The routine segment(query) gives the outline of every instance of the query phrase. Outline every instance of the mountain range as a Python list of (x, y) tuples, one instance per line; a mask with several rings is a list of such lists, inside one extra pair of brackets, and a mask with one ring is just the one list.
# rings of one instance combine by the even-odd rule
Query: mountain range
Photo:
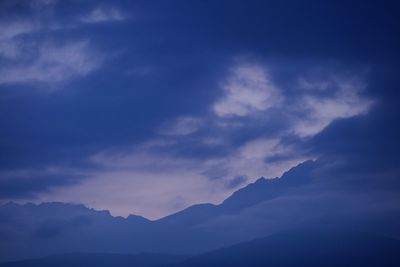
[[(399, 208), (381, 194), (362, 195), (362, 190), (342, 190), (340, 183), (321, 172), (320, 162), (308, 161), (293, 168), (278, 178), (269, 179), (261, 178), (234, 193), (219, 205), (209, 204), (195, 205), (179, 212), (154, 221), (133, 214), (126, 218), (114, 217), (107, 211), (99, 211), (80, 205), (60, 203), (24, 204), (8, 203), (0, 206), (0, 261), (4, 262), (25, 260), (22, 265), (3, 265), (7, 266), (36, 266), (37, 259), (32, 264), (29, 259), (35, 258), (40, 259), (40, 266), (47, 266), (44, 261), (54, 266), (53, 261), (63, 257), (91, 260), (101, 257), (115, 257), (123, 254), (121, 261), (135, 262), (138, 258), (145, 262), (142, 255), (150, 255), (151, 260), (161, 258), (156, 264), (179, 264), (166, 261), (164, 256), (182, 261), (181, 255), (197, 255), (186, 259), (192, 263), (183, 266), (205, 266), (200, 263), (205, 259), (228, 258), (245, 253), (256, 252), (260, 255), (243, 256), (244, 260), (249, 257), (261, 262), (267, 262), (271, 259), (262, 259), (261, 255), (269, 255), (268, 250), (278, 258), (275, 244), (280, 244), (282, 250), (291, 249), (293, 254), (296, 249), (306, 247), (302, 242), (310, 240), (308, 253), (322, 246), (330, 246), (338, 243), (331, 234), (333, 244), (326, 235), (312, 239), (304, 233), (357, 232), (368, 233), (368, 238), (378, 236), (382, 242), (374, 244), (379, 247), (389, 241), (391, 248), (398, 252), (395, 240), (400, 233), (396, 218), (399, 218)], [(348, 253), (358, 253), (358, 244), (373, 244), (373, 242), (365, 243), (358, 237), (347, 238), (350, 243), (354, 239), (355, 250)], [(326, 248), (333, 255), (347, 252), (342, 250), (342, 246)], [(234, 266), (227, 261), (223, 263), (216, 262), (206, 266)], [(375, 250), (376, 247), (365, 247), (366, 251)], [(248, 247), (259, 247), (263, 250), (246, 249)], [(272, 239), (277, 234), (282, 240)], [(344, 245), (346, 237), (340, 236)], [(227, 246), (229, 250), (218, 250)], [(386, 237), (394, 238), (388, 241)], [(359, 206), (361, 200), (364, 205)], [(283, 264), (277, 266), (290, 266)]]
[(400, 240), (361, 233), (347, 232), (309, 232), (298, 231), (277, 234), (247, 242), (242, 243), (195, 256), (183, 255), (141, 254), (132, 255), (126, 254), (80, 253), (74, 253), (52, 256), (36, 259), (4, 263), (0, 263), (0, 267), (48, 267), (52, 266), (65, 267), (79, 267), (86, 266), (109, 267), (117, 266), (122, 267), (134, 266), (139, 267), (181, 267), (185, 266), (196, 267), (214, 267), (277, 266), (285, 267), (298, 266), (318, 267), (323, 266), (327, 267), (350, 266), (376, 267), (380, 266), (391, 267), (399, 266)]

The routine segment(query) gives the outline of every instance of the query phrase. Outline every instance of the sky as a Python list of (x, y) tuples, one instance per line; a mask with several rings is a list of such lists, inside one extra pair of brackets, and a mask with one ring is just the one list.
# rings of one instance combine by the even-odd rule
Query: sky
[(5, 0), (0, 2), (0, 201), (33, 202), (58, 201), (83, 204), (98, 209), (108, 209), (114, 215), (136, 214), (155, 219), (176, 212), (196, 203), (219, 203), (235, 191), (261, 177), (275, 178), (304, 161), (322, 159), (329, 161), (333, 157), (357, 167), (357, 162), (368, 170), (374, 166), (398, 174), (399, 129), (398, 84), (399, 35), (398, 4), (394, 1), (264, 1), (196, 1), (109, 1)]

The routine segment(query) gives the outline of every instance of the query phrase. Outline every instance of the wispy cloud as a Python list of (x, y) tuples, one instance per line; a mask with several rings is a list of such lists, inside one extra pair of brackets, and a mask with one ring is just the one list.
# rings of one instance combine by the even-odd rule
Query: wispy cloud
[[(301, 78), (298, 83), (290, 83), (296, 91), (274, 82), (264, 66), (247, 63), (233, 67), (227, 77), (222, 77), (221, 90), (224, 95), (209, 105), (212, 111), (202, 116), (179, 116), (166, 122), (158, 128), (156, 137), (123, 151), (113, 150), (105, 150), (93, 156), (91, 160), (101, 168), (101, 172), (90, 172), (91, 177), (82, 184), (57, 192), (57, 199), (69, 201), (80, 197), (80, 201), (94, 207), (110, 208), (117, 214), (126, 215), (132, 211), (153, 218), (157, 218), (179, 210), (192, 204), (203, 202), (219, 203), (244, 183), (253, 181), (262, 176), (270, 178), (279, 177), (287, 170), (306, 160), (317, 158), (312, 155), (307, 155), (296, 145), (285, 141), (288, 136), (298, 141), (312, 136), (320, 132), (335, 119), (351, 117), (367, 112), (372, 102), (361, 94), (365, 86), (361, 77), (343, 78), (337, 73), (330, 75), (328, 80), (317, 77), (310, 79)], [(252, 134), (238, 141), (237, 136), (244, 133), (251, 124)], [(268, 129), (268, 123), (285, 119), (285, 124), (276, 124), (275, 129)], [(119, 192), (119, 197), (112, 196), (105, 198), (110, 187)], [(218, 150), (217, 155), (198, 156), (208, 150)], [(56, 197), (55, 193), (46, 195), (46, 201)]]
[(88, 40), (75, 40), (60, 44), (50, 41), (40, 41), (27, 44), (12, 38), (0, 40), (0, 56), (6, 59), (0, 68), (0, 84), (25, 83), (36, 82), (49, 83), (62, 82), (75, 78), (85, 76), (96, 69), (100, 67), (105, 58), (95, 51)]
[(59, 31), (66, 30), (79, 30), (81, 23), (94, 23), (123, 20), (126, 18), (120, 10), (114, 7), (107, 8), (103, 7), (93, 8), (91, 12), (79, 18), (68, 18), (73, 22), (66, 22), (66, 20), (58, 20), (54, 16), (56, 5), (56, 1), (32, 1), (29, 7), (28, 13), (23, 20), (15, 18), (4, 21), (0, 21), (0, 57), (3, 61), (0, 67), (0, 84), (25, 83), (37, 82), (46, 83), (54, 83), (66, 81), (79, 77), (85, 76), (96, 69), (100, 67), (105, 57), (101, 54), (96, 52), (93, 43), (89, 42), (89, 38), (78, 38), (70, 37), (62, 42), (58, 41), (55, 35)]
[[(232, 190), (226, 190), (223, 180), (216, 180), (212, 182), (201, 172), (205, 168), (196, 160), (175, 158), (150, 152), (147, 144), (143, 145), (132, 150), (128, 153), (123, 153), (112, 151), (104, 151), (93, 156), (92, 161), (102, 167), (100, 171), (91, 171), (91, 178), (84, 180), (78, 184), (39, 195), (40, 200), (49, 201), (56, 199), (60, 201), (84, 203), (92, 207), (110, 209), (113, 214), (126, 216), (131, 213), (140, 214), (152, 219), (155, 219), (180, 210), (191, 205), (202, 202), (206, 199), (212, 202), (220, 202)], [(118, 191), (118, 196), (109, 193)]]
[(36, 28), (34, 24), (28, 21), (11, 21), (13, 22), (1, 23), (0, 26), (0, 40), (4, 40), (11, 39), (19, 35), (32, 32), (35, 28)]
[(84, 23), (99, 23), (117, 21), (121, 21), (127, 18), (126, 17), (119, 9), (118, 9), (114, 7), (108, 8), (102, 7), (98, 7), (94, 9), (89, 13), (85, 15), (80, 18), (80, 21)]
[(0, 23), (0, 57), (8, 59), (14, 59), (21, 54), (20, 46), (20, 42), (17, 37), (31, 33), (37, 29), (37, 25), (29, 21), (13, 21), (11, 22), (6, 22)]
[[(90, 160), (100, 167), (100, 171), (92, 170), (86, 174), (92, 178), (84, 180), (78, 184), (48, 192), (40, 195), (40, 200), (47, 201), (55, 200), (69, 202), (80, 202), (96, 208), (106, 208), (111, 210), (113, 214), (126, 216), (133, 212), (149, 218), (154, 219), (176, 212), (191, 205), (204, 202), (220, 203), (239, 187), (260, 177), (266, 175), (271, 178), (277, 177), (290, 168), (307, 159), (299, 156), (275, 162), (266, 162), (265, 158), (280, 155), (296, 154), (290, 147), (282, 144), (276, 139), (258, 139), (247, 142), (231, 154), (221, 157), (202, 160), (191, 158), (176, 157), (168, 153), (159, 153), (156, 149), (163, 146), (168, 149), (181, 144), (154, 140), (134, 147), (127, 151), (122, 152), (113, 150), (103, 151), (94, 155)], [(110, 191), (118, 192), (118, 196), (109, 193)]]
[[(245, 117), (249, 119), (260, 116), (271, 117), (278, 119), (290, 120), (287, 131), (302, 137), (307, 137), (315, 135), (336, 119), (351, 117), (366, 113), (374, 102), (370, 99), (366, 98), (362, 94), (366, 86), (361, 75), (356, 75), (352, 77), (342, 77), (336, 73), (327, 74), (328, 78), (299, 78), (297, 83), (289, 85), (295, 87), (290, 90), (272, 82), (267, 68), (256, 64), (243, 64), (234, 67), (232, 71), (221, 87), (224, 95), (213, 104), (213, 110), (218, 117), (218, 125), (241, 125), (236, 120), (223, 120), (228, 117)], [(296, 94), (290, 93), (295, 90)]]
[[(298, 108), (304, 116), (296, 121), (293, 125), (293, 131), (301, 137), (313, 136), (321, 131), (334, 120), (342, 118), (347, 118), (359, 115), (364, 114), (370, 109), (374, 102), (372, 100), (362, 96), (361, 93), (365, 90), (365, 85), (359, 77), (352, 77), (352, 79), (338, 78), (333, 80), (323, 81), (319, 80), (313, 81), (309, 81), (301, 80), (299, 85), (300, 89), (306, 89), (305, 94), (299, 98), (297, 105)], [(330, 90), (334, 92), (327, 96), (311, 95), (309, 90), (325, 91)]]
[(58, 45), (51, 43), (41, 44), (34, 59), (20, 59), (7, 64), (0, 68), (0, 83), (14, 83), (37, 82), (61, 82), (72, 78), (86, 75), (98, 67), (100, 66), (101, 60), (98, 56), (94, 55), (93, 51), (87, 41), (76, 41), (65, 44)]
[(281, 103), (282, 96), (277, 88), (270, 82), (267, 70), (257, 65), (243, 65), (234, 67), (230, 75), (222, 85), (225, 95), (213, 105), (213, 109), (218, 116), (245, 116), (252, 112), (264, 111), (272, 107), (277, 106)]
[(203, 122), (200, 118), (192, 117), (180, 117), (176, 119), (172, 122), (173, 123), (169, 122), (167, 123), (160, 128), (160, 134), (165, 135), (188, 135), (193, 133), (200, 129), (203, 124)]

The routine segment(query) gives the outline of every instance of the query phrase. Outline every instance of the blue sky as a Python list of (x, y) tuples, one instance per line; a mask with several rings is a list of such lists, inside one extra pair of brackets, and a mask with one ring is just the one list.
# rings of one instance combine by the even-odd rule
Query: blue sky
[(303, 1), (153, 1), (1, 1), (0, 10), (0, 201), (59, 201), (81, 203), (100, 209), (108, 209), (115, 215), (139, 214), (151, 218), (158, 218), (199, 202), (219, 203), (234, 191), (262, 176), (274, 178), (305, 160), (335, 157), (353, 163), (357, 156), (378, 165), (394, 167), (398, 157), (394, 151), (398, 146), (397, 69), (398, 25), (395, 2)]

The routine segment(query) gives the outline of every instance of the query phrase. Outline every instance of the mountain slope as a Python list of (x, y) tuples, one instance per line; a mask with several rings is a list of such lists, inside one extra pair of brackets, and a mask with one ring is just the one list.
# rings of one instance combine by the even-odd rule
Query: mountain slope
[(170, 267), (201, 267), (205, 266), (210, 267), (216, 266), (221, 267), (273, 266), (288, 267), (300, 266), (315, 267), (332, 267), (349, 266), (354, 267), (358, 266), (369, 267), (390, 267), (400, 266), (400, 240), (393, 239), (364, 234), (345, 232), (317, 232), (295, 232), (280, 234), (236, 245), (193, 257), (180, 263), (170, 265)]
[(220, 205), (206, 204), (195, 205), (184, 210), (156, 221), (150, 221), (140, 216), (114, 217), (107, 211), (96, 211), (83, 206), (59, 203), (31, 204), (20, 205), (13, 203), (0, 206), (0, 261), (19, 260), (80, 251), (95, 253), (118, 253), (127, 254), (147, 252), (173, 254), (197, 254), (253, 239), (307, 226), (316, 227), (320, 225), (329, 226), (333, 229), (344, 229), (351, 227), (364, 231), (400, 236), (400, 206), (395, 204), (400, 202), (400, 195), (396, 192), (379, 191), (376, 186), (365, 194), (363, 189), (371, 184), (355, 182), (353, 176), (346, 176), (342, 173), (333, 171), (323, 165), (318, 167), (318, 162), (308, 161), (291, 169), (280, 178), (270, 179), (261, 178), (255, 182), (235, 192)]
[(291, 267), (299, 266), (316, 267), (338, 267), (342, 266), (361, 267), (394, 267), (400, 266), (400, 240), (362, 233), (356, 233), (352, 231), (346, 231), (342, 232), (313, 230), (306, 231), (302, 230), (282, 233), (220, 249), (192, 257), (186, 256), (155, 254), (140, 254), (134, 255), (91, 253), (76, 253), (59, 255), (37, 259), (27, 260), (14, 262), (0, 263), (0, 267), (48, 267), (52, 266), (67, 267), (95, 266), (100, 267), (126, 267), (130, 266), (141, 267), (168, 267), (226, 267), (268, 266)]
[(237, 213), (249, 207), (256, 205), (261, 202), (273, 199), (281, 195), (291, 189), (308, 183), (312, 179), (308, 175), (309, 171), (314, 167), (315, 161), (306, 161), (293, 168), (289, 171), (283, 174), (281, 178), (277, 178), (267, 179), (263, 177), (260, 178), (256, 181), (236, 191), (219, 205), (205, 204), (201, 204), (195, 205), (174, 214), (162, 218), (157, 222), (165, 223), (196, 224), (200, 224), (213, 217)]
[[(156, 221), (151, 221), (139, 216), (132, 215), (127, 218), (114, 217), (107, 211), (98, 211), (79, 205), (60, 203), (43, 203), (38, 205), (30, 203), (22, 205), (11, 203), (0, 206), (0, 260), (15, 260), (46, 256), (55, 254), (70, 253), (76, 251), (113, 253), (121, 253), (160, 252), (174, 254), (198, 253), (246, 240), (223, 231), (210, 232), (205, 225), (214, 220), (223, 216), (239, 214), (244, 210), (261, 202), (272, 199), (282, 194), (289, 186), (290, 179), (286, 179), (287, 174), (280, 178), (270, 180), (261, 178), (256, 182), (245, 187), (236, 192), (220, 205), (206, 204), (195, 205), (184, 210)], [(171, 244), (170, 240), (175, 240)]]

